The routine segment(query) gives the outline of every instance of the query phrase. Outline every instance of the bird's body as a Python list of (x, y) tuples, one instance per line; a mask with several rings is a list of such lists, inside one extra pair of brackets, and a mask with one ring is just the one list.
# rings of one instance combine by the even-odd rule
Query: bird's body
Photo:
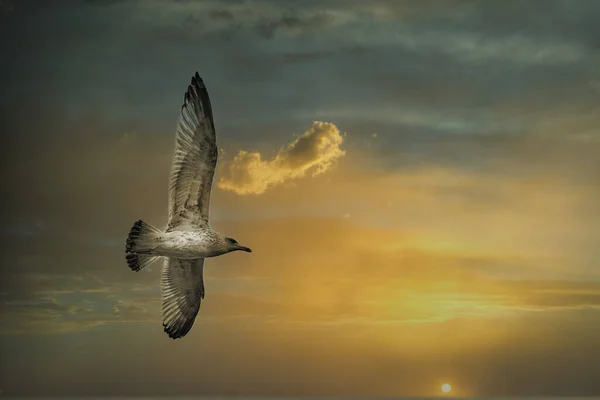
[(208, 93), (203, 81), (196, 72), (185, 95), (177, 131), (175, 150), (171, 172), (169, 190), (169, 218), (167, 226), (164, 230), (158, 229), (141, 220), (137, 221), (131, 229), (126, 243), (126, 257), (129, 267), (135, 271), (140, 271), (160, 257), (165, 257), (161, 283), (163, 323), (165, 332), (173, 339), (185, 336), (192, 327), (205, 294), (203, 276), (204, 259), (221, 255), (237, 250), (252, 252), (249, 248), (241, 245), (235, 240), (212, 230), (208, 222), (208, 215), (211, 188), (218, 155), (212, 111)]
[(152, 251), (152, 255), (190, 260), (214, 257), (225, 254), (229, 251), (227, 244), (223, 239), (223, 236), (209, 229), (196, 229), (167, 231), (157, 237), (155, 243), (156, 247)]
[(192, 259), (213, 257), (227, 253), (227, 248), (218, 245), (220, 240), (220, 236), (211, 230), (207, 229), (196, 229), (187, 231), (175, 231), (167, 232), (160, 242), (155, 254), (163, 256), (184, 259)]

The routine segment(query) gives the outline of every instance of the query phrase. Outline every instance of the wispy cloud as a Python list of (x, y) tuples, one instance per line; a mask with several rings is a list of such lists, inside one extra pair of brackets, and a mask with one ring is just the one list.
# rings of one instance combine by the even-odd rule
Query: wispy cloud
[(571, 63), (579, 60), (585, 56), (587, 51), (584, 47), (576, 43), (564, 43), (521, 36), (517, 35), (491, 38), (472, 32), (447, 32), (430, 30), (423, 32), (400, 32), (393, 36), (397, 44), (412, 51), (423, 52), (434, 51), (453, 56), (463, 61), (475, 63), (481, 61), (508, 61), (516, 63), (545, 65), (554, 64)]
[(295, 12), (285, 13), (280, 17), (276, 19), (262, 20), (257, 23), (255, 28), (258, 33), (265, 38), (271, 39), (278, 30), (284, 30), (290, 32), (321, 28), (331, 22), (332, 18), (331, 16), (325, 13), (321, 13), (307, 16), (301, 16)]

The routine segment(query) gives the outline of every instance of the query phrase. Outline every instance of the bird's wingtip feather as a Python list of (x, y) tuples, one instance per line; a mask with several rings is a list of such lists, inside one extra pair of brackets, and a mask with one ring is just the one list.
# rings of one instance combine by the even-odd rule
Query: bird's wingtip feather
[(174, 340), (177, 339), (181, 338), (181, 336), (176, 335), (175, 332), (173, 332), (172, 328), (168, 327), (167, 325), (163, 323), (163, 327), (164, 331), (169, 337), (170, 338)]

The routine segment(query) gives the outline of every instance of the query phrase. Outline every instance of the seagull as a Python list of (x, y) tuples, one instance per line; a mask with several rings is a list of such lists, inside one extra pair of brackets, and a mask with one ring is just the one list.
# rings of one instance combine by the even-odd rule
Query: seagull
[(141, 220), (134, 223), (126, 241), (126, 258), (129, 269), (139, 272), (160, 257), (165, 257), (161, 275), (162, 315), (164, 330), (171, 339), (183, 338), (192, 328), (205, 294), (203, 276), (204, 259), (236, 251), (252, 252), (250, 248), (241, 245), (235, 240), (212, 230), (209, 224), (209, 206), (212, 182), (218, 157), (212, 111), (208, 93), (204, 82), (196, 71), (185, 94), (176, 134), (175, 148), (170, 176), (169, 191), (168, 224), (162, 231)]

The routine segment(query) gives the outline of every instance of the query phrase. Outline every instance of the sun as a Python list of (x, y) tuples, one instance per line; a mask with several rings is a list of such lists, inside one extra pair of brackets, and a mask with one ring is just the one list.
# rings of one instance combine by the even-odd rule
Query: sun
[(447, 393), (451, 392), (451, 385), (448, 383), (446, 383), (441, 386), (441, 390), (443, 393)]

